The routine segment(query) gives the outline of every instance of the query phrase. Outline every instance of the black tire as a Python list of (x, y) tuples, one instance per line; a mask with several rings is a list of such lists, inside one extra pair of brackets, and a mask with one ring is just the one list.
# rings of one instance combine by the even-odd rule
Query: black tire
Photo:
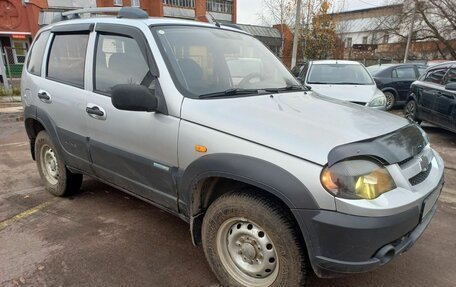
[[(205, 255), (213, 271), (223, 286), (304, 286), (306, 278), (306, 265), (304, 250), (296, 229), (285, 210), (272, 202), (256, 195), (247, 192), (240, 193), (231, 193), (223, 195), (210, 205), (204, 217), (202, 228), (202, 239)], [(239, 269), (239, 263), (244, 264), (239, 258), (235, 264), (235, 257), (243, 257), (245, 261), (248, 254), (250, 262), (244, 261), (248, 268), (257, 264), (261, 270), (271, 273), (261, 273), (268, 277), (259, 279)], [(246, 227), (248, 231), (247, 240), (254, 241), (245, 243), (239, 236)], [(263, 269), (265, 264), (275, 264), (270, 262), (276, 262), (274, 269)], [(265, 250), (260, 240), (271, 241)], [(236, 244), (229, 245), (231, 236), (235, 236)], [(252, 283), (248, 280), (267, 280), (261, 283)], [(254, 255), (247, 252), (249, 247), (255, 251)], [(226, 243), (220, 243), (225, 241), (224, 230), (227, 229), (226, 238)], [(276, 258), (270, 255), (271, 251), (275, 252)], [(243, 220), (239, 224), (235, 221), (239, 219)], [(230, 248), (230, 246), (238, 247), (240, 249)], [(248, 248), (244, 249), (244, 245)]]
[(35, 156), (38, 169), (40, 176), (44, 182), (45, 188), (47, 191), (56, 196), (62, 197), (71, 195), (79, 191), (82, 183), (83, 176), (80, 174), (76, 174), (72, 173), (67, 169), (64, 161), (58, 150), (55, 147), (48, 134), (44, 131), (40, 131), (37, 136), (35, 142)]
[(385, 108), (387, 111), (391, 110), (394, 106), (396, 102), (396, 96), (393, 92), (389, 91), (385, 91), (384, 94), (386, 98), (386, 104)]
[(418, 117), (417, 114), (417, 104), (415, 100), (411, 100), (407, 102), (404, 108), (404, 117), (407, 118), (408, 118), (419, 124), (422, 122)]

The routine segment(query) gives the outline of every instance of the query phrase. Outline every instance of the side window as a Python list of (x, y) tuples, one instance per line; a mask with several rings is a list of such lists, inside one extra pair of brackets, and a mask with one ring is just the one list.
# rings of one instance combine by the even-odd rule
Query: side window
[(447, 71), (447, 68), (442, 68), (440, 69), (432, 70), (428, 72), (424, 80), (425, 82), (429, 82), (437, 84), (442, 84), (443, 79)]
[(134, 39), (126, 36), (100, 34), (97, 43), (95, 72), (94, 89), (96, 91), (109, 94), (113, 86), (120, 84), (143, 84), (149, 71), (149, 68), (137, 43)]
[(451, 68), (453, 69), (450, 69), (447, 75), (446, 79), (446, 83), (455, 83), (456, 81), (456, 68)]
[(86, 52), (89, 35), (87, 34), (55, 34), (49, 56), (47, 72), (47, 77), (50, 79), (76, 86), (82, 88), (84, 85), (84, 72)]
[(32, 74), (39, 76), (41, 76), (41, 69), (44, 55), (44, 51), (50, 34), (50, 32), (46, 31), (41, 33), (35, 41), (35, 42), (30, 52), (30, 53), (27, 64), (27, 71)]
[(413, 67), (407, 67), (403, 68), (398, 68), (393, 70), (392, 75), (393, 78), (397, 78), (412, 79), (416, 78), (415, 71)]

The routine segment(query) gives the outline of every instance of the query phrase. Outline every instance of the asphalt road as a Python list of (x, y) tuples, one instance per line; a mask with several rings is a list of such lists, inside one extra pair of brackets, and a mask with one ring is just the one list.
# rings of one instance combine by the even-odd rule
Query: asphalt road
[[(202, 248), (192, 246), (187, 224), (175, 217), (99, 182), (86, 178), (80, 194), (70, 198), (56, 198), (46, 193), (42, 187), (36, 167), (30, 156), (26, 135), (21, 122), (0, 123), (0, 286), (219, 286), (205, 259)], [(309, 278), (309, 286), (456, 286), (456, 195), (453, 191), (456, 185), (456, 135), (434, 127), (426, 127), (434, 147), (438, 149), (450, 165), (446, 172), (447, 185), (437, 214), (422, 237), (411, 250), (374, 272), (336, 279), (319, 279), (313, 276)]]

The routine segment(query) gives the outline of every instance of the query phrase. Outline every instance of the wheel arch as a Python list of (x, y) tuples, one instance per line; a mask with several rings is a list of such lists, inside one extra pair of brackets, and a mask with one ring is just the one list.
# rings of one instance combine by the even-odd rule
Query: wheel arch
[(397, 90), (392, 87), (386, 87), (384, 88), (380, 91), (385, 92), (392, 92), (396, 98), (398, 95), (398, 94)]
[(192, 240), (195, 245), (201, 243), (201, 225), (205, 212), (212, 202), (213, 202), (222, 195), (235, 190), (248, 190), (254, 192), (275, 202), (283, 207), (290, 212), (290, 217), (298, 224), (297, 220), (291, 212), (292, 209), (299, 208), (318, 209), (318, 205), (308, 189), (295, 177), (287, 171), (276, 165), (263, 160), (247, 156), (231, 154), (215, 154), (202, 157), (191, 164), (185, 171), (181, 181), (180, 187), (181, 199), (188, 205), (183, 212), (188, 216), (190, 220)]

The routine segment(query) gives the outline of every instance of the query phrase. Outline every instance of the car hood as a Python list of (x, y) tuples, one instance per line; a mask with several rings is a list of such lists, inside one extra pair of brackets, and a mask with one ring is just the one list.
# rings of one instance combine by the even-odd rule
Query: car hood
[(327, 163), (328, 154), (334, 147), (344, 144), (380, 136), (394, 131), (408, 124), (407, 120), (391, 114), (384, 112), (314, 94), (313, 92), (297, 92), (293, 93), (244, 97), (217, 99), (196, 99), (184, 98), (181, 115), (182, 119), (227, 133), (301, 158), (322, 165)]
[(371, 101), (377, 92), (377, 88), (375, 84), (373, 85), (320, 85), (311, 85), (313, 91), (321, 95), (345, 101), (364, 103), (367, 103)]

